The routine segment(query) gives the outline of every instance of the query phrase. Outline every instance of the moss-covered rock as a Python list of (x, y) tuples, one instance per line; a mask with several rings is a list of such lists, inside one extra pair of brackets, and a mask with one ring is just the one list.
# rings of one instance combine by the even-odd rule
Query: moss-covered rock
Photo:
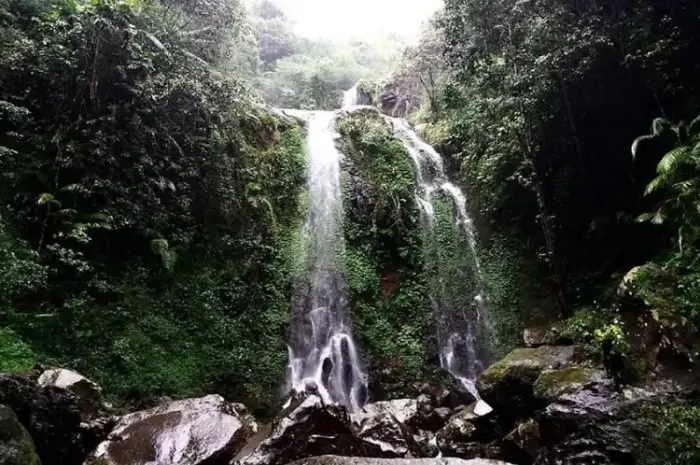
[(597, 377), (601, 378), (605, 375), (598, 370), (579, 366), (574, 366), (556, 370), (544, 370), (538, 377), (534, 384), (534, 394), (536, 399), (548, 402), (552, 402), (565, 393), (571, 392), (586, 383)]
[(538, 348), (520, 348), (513, 351), (504, 358), (491, 366), (480, 375), (477, 386), (486, 401), (493, 406), (499, 416), (515, 418), (530, 411), (535, 408), (535, 400), (533, 392), (534, 383), (544, 370), (561, 368), (572, 364), (582, 356), (579, 346), (542, 346)]
[(14, 412), (8, 407), (0, 404), (0, 465), (40, 465), (40, 461), (35, 449), (33, 441), (26, 429), (22, 426)]

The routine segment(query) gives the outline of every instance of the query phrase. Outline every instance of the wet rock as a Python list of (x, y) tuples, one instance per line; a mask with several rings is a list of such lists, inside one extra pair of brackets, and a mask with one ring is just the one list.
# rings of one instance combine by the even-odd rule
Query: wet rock
[(499, 461), (482, 459), (464, 460), (456, 458), (434, 458), (412, 459), (397, 459), (375, 458), (351, 457), (346, 457), (327, 455), (299, 460), (293, 463), (293, 465), (509, 465), (508, 463)]
[(264, 440), (248, 455), (240, 459), (239, 465), (281, 465), (304, 458), (329, 454), (349, 455), (361, 457), (368, 456), (381, 457), (387, 455), (392, 456), (392, 451), (383, 451), (381, 447), (357, 437), (351, 427), (351, 420), (346, 408), (336, 405), (325, 405), (317, 395), (312, 394), (308, 395), (301, 394), (292, 399), (276, 420), (270, 436)]
[(150, 463), (187, 465), (228, 463), (243, 446), (247, 439), (257, 431), (257, 423), (242, 404), (230, 404), (218, 395), (209, 395), (204, 397), (176, 401), (148, 410), (129, 414), (121, 418), (106, 441), (100, 444), (91, 458), (93, 463), (104, 465), (138, 465)]
[(440, 453), (437, 443), (437, 438), (434, 432), (423, 430), (421, 430), (413, 434), (413, 440), (415, 443), (418, 450), (417, 457), (437, 457)]
[(599, 370), (578, 366), (574, 366), (556, 370), (544, 370), (539, 376), (534, 384), (534, 395), (536, 399), (549, 403), (555, 401), (564, 394), (574, 392), (587, 383), (605, 378), (605, 373)]
[(492, 406), (501, 418), (512, 419), (529, 414), (536, 407), (533, 391), (533, 385), (541, 373), (547, 369), (556, 369), (566, 367), (584, 358), (581, 349), (577, 346), (543, 346), (536, 348), (520, 348), (513, 351), (500, 361), (491, 366), (480, 375), (477, 386), (485, 401)]
[[(580, 388), (576, 392), (564, 394), (554, 403), (549, 405), (544, 411), (539, 422), (542, 443), (546, 448), (546, 452), (540, 454), (537, 463), (570, 464), (634, 464), (634, 435), (621, 413), (624, 398), (615, 392), (612, 380), (596, 381)], [(648, 397), (640, 394), (638, 401)]]
[(505, 460), (520, 464), (531, 464), (536, 460), (540, 447), (540, 433), (538, 424), (534, 419), (530, 419), (517, 425), (515, 429), (508, 434), (501, 443), (501, 449)]
[(48, 387), (55, 387), (67, 390), (74, 394), (78, 401), (78, 406), (84, 419), (88, 420), (99, 416), (104, 407), (101, 387), (92, 381), (80, 374), (71, 370), (60, 368), (52, 368), (46, 370), (39, 376), (38, 381), (39, 386)]
[(0, 465), (40, 465), (39, 457), (36, 452), (32, 438), (17, 418), (14, 412), (8, 407), (0, 404)]
[(76, 396), (63, 389), (52, 386), (39, 386), (35, 379), (18, 375), (0, 375), (0, 402), (13, 410), (20, 422), (27, 430), (33, 439), (38, 454), (43, 465), (77, 465), (83, 462), (87, 453), (81, 425), (81, 416)]
[(501, 433), (495, 418), (491, 415), (483, 416), (477, 415), (474, 410), (477, 405), (476, 403), (461, 410), (452, 416), (444, 427), (437, 434), (437, 445), (444, 456), (465, 458), (484, 457), (497, 457), (499, 453), (497, 448), (490, 449), (485, 446), (499, 437)]
[(384, 457), (405, 457), (409, 455), (419, 455), (420, 453), (406, 422), (415, 418), (417, 414), (416, 401), (411, 399), (380, 402), (367, 405), (361, 411), (351, 415), (353, 429), (357, 437), (380, 448)]

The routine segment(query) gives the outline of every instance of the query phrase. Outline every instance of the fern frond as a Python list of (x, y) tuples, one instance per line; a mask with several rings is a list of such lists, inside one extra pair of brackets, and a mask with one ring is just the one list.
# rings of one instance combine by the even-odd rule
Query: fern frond
[(37, 200), (37, 204), (41, 206), (44, 205), (56, 205), (60, 207), (61, 206), (61, 202), (56, 199), (55, 198), (53, 194), (49, 193), (42, 193)]
[(633, 159), (636, 159), (639, 149), (640, 145), (642, 145), (646, 142), (650, 141), (654, 139), (654, 136), (650, 135), (644, 135), (635, 139), (631, 147), (631, 151)]
[(668, 185), (668, 180), (666, 176), (659, 176), (650, 181), (646, 187), (643, 195), (650, 195), (655, 192)]
[(663, 118), (655, 118), (652, 124), (652, 136), (658, 136), (663, 134), (663, 133), (673, 129), (672, 123), (667, 120)]
[(662, 209), (652, 212), (642, 214), (637, 217), (637, 222), (649, 222), (657, 225), (661, 224), (666, 220), (666, 216), (663, 213)]
[(675, 168), (679, 164), (684, 162), (688, 157), (690, 153), (689, 147), (683, 146), (672, 150), (665, 155), (658, 164), (657, 169), (657, 173), (667, 173)]
[(649, 213), (644, 213), (637, 216), (636, 221), (639, 222), (651, 222), (655, 215), (656, 214), (652, 213), (647, 212)]

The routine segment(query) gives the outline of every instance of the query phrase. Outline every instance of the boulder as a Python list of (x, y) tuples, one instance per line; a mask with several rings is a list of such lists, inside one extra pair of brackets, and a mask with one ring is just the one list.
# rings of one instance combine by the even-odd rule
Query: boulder
[(534, 384), (534, 394), (535, 398), (544, 402), (549, 403), (555, 401), (564, 394), (574, 392), (587, 383), (597, 380), (601, 380), (605, 377), (605, 373), (599, 370), (577, 366), (572, 366), (566, 368), (555, 370), (544, 370), (538, 377)]
[(490, 367), (481, 374), (476, 385), (486, 402), (492, 406), (500, 417), (506, 419), (513, 419), (530, 414), (536, 408), (533, 390), (533, 385), (541, 373), (547, 369), (556, 369), (565, 367), (585, 358), (581, 349), (577, 346), (543, 346), (536, 348), (523, 348), (515, 349), (504, 358)]
[(493, 415), (481, 416), (474, 412), (478, 402), (464, 408), (452, 416), (447, 423), (437, 434), (437, 445), (444, 456), (465, 458), (486, 457), (498, 457), (500, 453), (496, 447), (492, 448), (487, 445), (500, 436), (500, 429)]
[(43, 465), (75, 465), (83, 462), (87, 453), (81, 423), (81, 416), (77, 399), (72, 393), (54, 386), (39, 386), (36, 380), (25, 376), (0, 374), (0, 402), (13, 410), (20, 422), (33, 438), (36, 449)]
[(38, 381), (39, 386), (46, 387), (55, 387), (68, 390), (76, 396), (83, 419), (88, 420), (99, 417), (104, 408), (102, 393), (101, 387), (77, 372), (71, 370), (60, 368), (51, 368), (46, 370), (39, 376)]
[(437, 444), (437, 437), (435, 433), (427, 430), (420, 430), (413, 434), (413, 440), (418, 450), (417, 457), (435, 457), (439, 455), (440, 451)]
[(0, 465), (40, 465), (39, 457), (36, 452), (32, 438), (17, 418), (14, 412), (8, 407), (0, 404)]
[(188, 465), (228, 463), (245, 444), (248, 438), (257, 431), (257, 423), (242, 404), (231, 404), (218, 395), (209, 395), (204, 397), (174, 401), (149, 410), (132, 413), (121, 418), (107, 439), (99, 445), (91, 458), (91, 463), (98, 463), (102, 465), (139, 465), (148, 463)]
[(434, 458), (412, 459), (394, 459), (378, 458), (348, 457), (327, 455), (325, 456), (313, 457), (300, 460), (293, 462), (293, 465), (511, 465), (505, 462), (481, 459), (465, 460), (454, 458)]
[(504, 439), (501, 443), (501, 448), (504, 459), (520, 464), (532, 464), (537, 458), (540, 447), (540, 433), (538, 423), (532, 418), (518, 424)]
[(523, 340), (525, 347), (531, 348), (535, 348), (544, 345), (550, 328), (546, 326), (535, 326), (523, 329)]
[(556, 402), (549, 405), (543, 412), (539, 422), (541, 440), (547, 451), (540, 455), (537, 463), (598, 463), (602, 464), (625, 463), (635, 464), (633, 451), (635, 447), (634, 440), (635, 436), (620, 414), (623, 398), (615, 392), (613, 380), (606, 379), (582, 386), (575, 392), (563, 394)]
[(361, 439), (379, 447), (385, 457), (406, 457), (410, 455), (415, 456), (420, 456), (420, 451), (415, 443), (412, 435), (405, 424), (400, 422), (396, 417), (386, 413), (384, 414), (367, 416), (361, 419), (358, 423), (354, 423), (356, 436)]
[(302, 393), (292, 399), (276, 421), (269, 437), (258, 444), (250, 454), (237, 460), (240, 465), (281, 465), (304, 458), (329, 454), (382, 457), (394, 455), (392, 451), (384, 451), (380, 446), (357, 437), (351, 427), (351, 420), (346, 408), (338, 405), (325, 405), (318, 395)]

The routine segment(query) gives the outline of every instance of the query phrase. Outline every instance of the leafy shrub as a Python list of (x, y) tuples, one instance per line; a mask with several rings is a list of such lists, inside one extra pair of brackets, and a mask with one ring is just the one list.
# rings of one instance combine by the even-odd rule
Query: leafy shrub
[(7, 328), (0, 328), (0, 372), (7, 371), (5, 372), (22, 371), (31, 369), (37, 361), (37, 356), (26, 342), (21, 339), (15, 332)]

